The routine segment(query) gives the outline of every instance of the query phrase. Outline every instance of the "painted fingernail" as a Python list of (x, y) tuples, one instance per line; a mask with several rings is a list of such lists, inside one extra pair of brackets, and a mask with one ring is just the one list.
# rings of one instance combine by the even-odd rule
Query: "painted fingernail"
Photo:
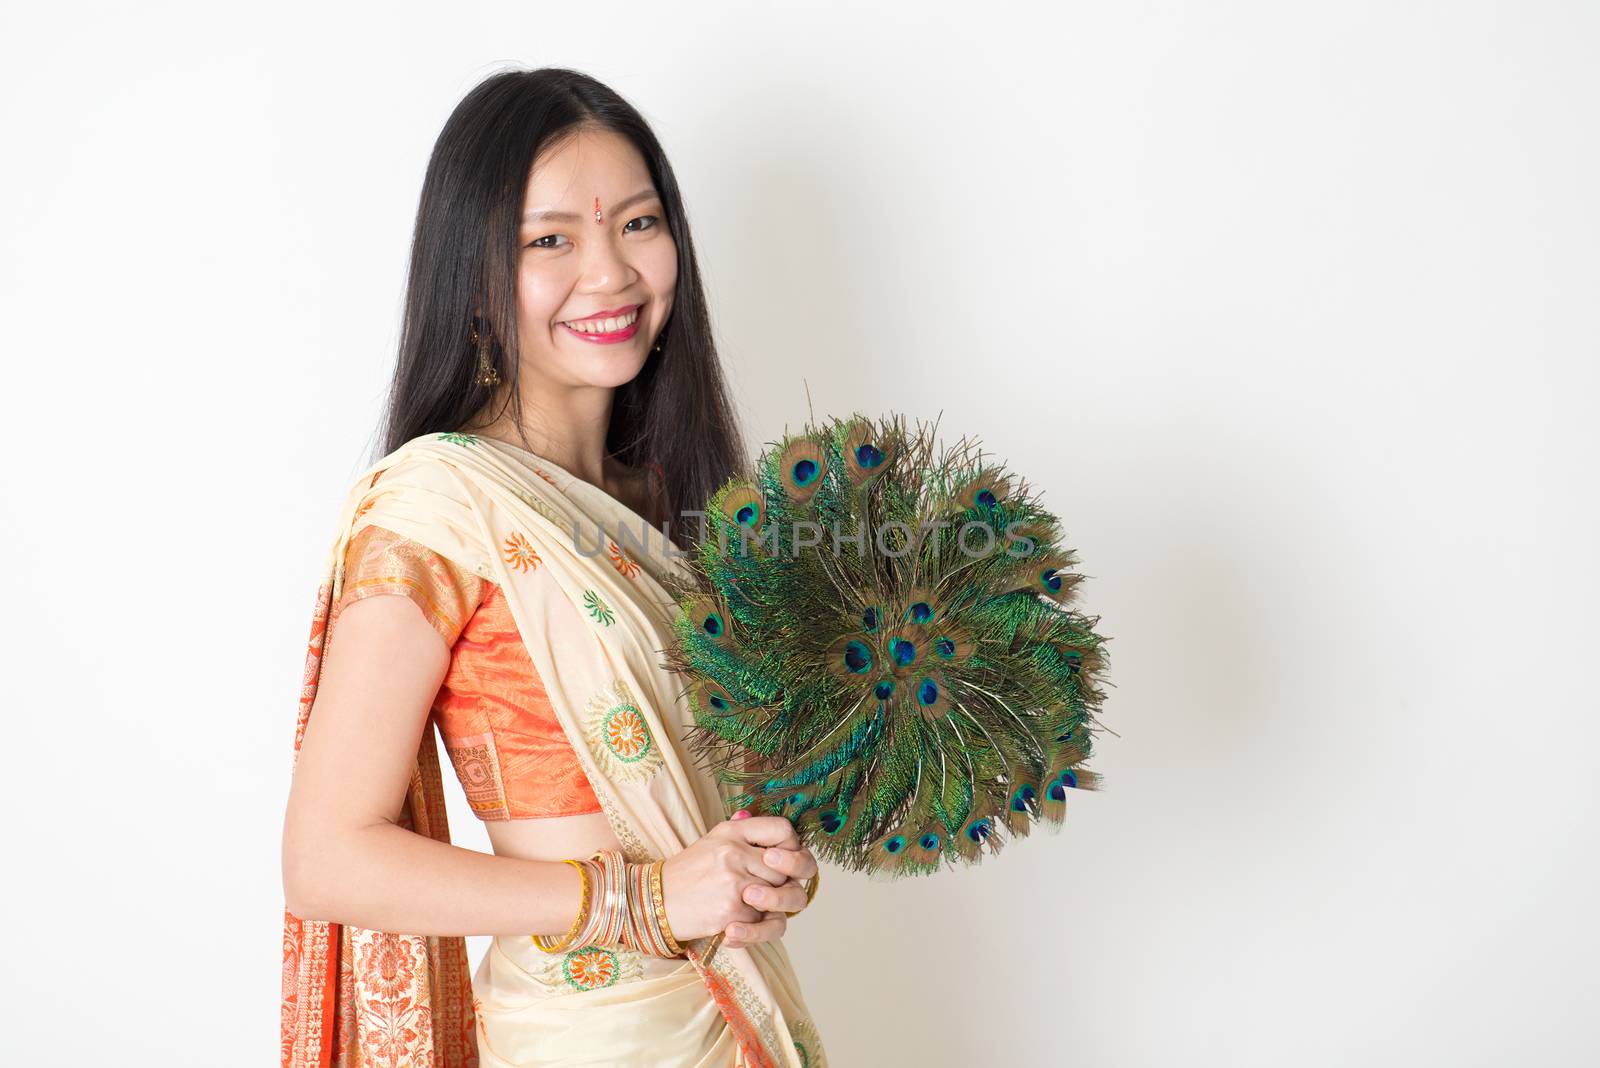
[(742, 809), (732, 814), (734, 815), (730, 818), (735, 820), (748, 818), (752, 815), (748, 809)]

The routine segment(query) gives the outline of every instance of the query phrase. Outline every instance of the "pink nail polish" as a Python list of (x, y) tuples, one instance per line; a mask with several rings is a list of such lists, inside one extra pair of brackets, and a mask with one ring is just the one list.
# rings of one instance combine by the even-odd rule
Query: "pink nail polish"
[(752, 817), (750, 811), (746, 809), (741, 809), (732, 815), (731, 819), (736, 820)]

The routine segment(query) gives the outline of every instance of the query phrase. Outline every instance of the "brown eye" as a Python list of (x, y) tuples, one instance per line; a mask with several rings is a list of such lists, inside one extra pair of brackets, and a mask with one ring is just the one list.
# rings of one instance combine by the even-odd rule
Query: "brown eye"
[(648, 225), (640, 228), (641, 230), (652, 228), (659, 224), (659, 220), (657, 216), (648, 215), (634, 218), (624, 228), (625, 232), (637, 222), (648, 220)]
[(564, 237), (564, 235), (558, 234), (550, 234), (536, 239), (528, 244), (526, 247), (533, 248), (554, 248), (559, 246), (543, 243)]

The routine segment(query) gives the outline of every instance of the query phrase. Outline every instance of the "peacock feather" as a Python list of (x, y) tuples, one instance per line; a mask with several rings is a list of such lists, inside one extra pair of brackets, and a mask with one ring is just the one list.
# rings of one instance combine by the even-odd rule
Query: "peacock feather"
[(666, 662), (683, 677), (696, 720), (687, 738), (698, 759), (729, 788), (729, 809), (788, 816), (814, 855), (853, 870), (898, 877), (976, 861), (1041, 822), (1059, 827), (1069, 790), (1097, 788), (1099, 777), (1087, 768), (1107, 657), (1095, 623), (1072, 608), (1080, 580), (1056, 520), (1029, 489), (967, 441), (936, 448), (931, 425), (908, 431), (900, 415), (875, 421), (858, 415), (805, 428), (766, 449), (751, 472), (726, 482), (706, 505), (707, 524), (687, 562), (688, 578), (670, 585), (680, 610)]

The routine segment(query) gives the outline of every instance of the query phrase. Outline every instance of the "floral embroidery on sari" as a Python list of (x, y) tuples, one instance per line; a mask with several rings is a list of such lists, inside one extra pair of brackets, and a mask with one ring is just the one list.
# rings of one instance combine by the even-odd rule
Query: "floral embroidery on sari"
[(538, 566), (540, 559), (537, 552), (520, 531), (513, 531), (507, 538), (504, 546), (506, 562), (520, 571), (530, 571)]
[(623, 679), (615, 679), (598, 693), (591, 697), (587, 705), (587, 737), (597, 763), (606, 777), (633, 782), (645, 782), (663, 766), (663, 756), (635, 698)]
[(534, 976), (553, 994), (565, 994), (598, 989), (641, 979), (644, 974), (643, 959), (639, 952), (619, 946), (590, 946), (551, 956)]
[(607, 626), (611, 626), (615, 621), (615, 615), (611, 609), (597, 592), (592, 589), (586, 589), (583, 597), (585, 608), (595, 620)]

